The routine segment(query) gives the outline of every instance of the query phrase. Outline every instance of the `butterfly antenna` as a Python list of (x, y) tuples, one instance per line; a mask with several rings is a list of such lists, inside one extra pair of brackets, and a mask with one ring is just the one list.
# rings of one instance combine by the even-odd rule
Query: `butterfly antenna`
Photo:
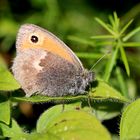
[(94, 65), (92, 66), (90, 70), (92, 70), (104, 57), (110, 53), (110, 51), (109, 51), (105, 53), (102, 57), (98, 59)]

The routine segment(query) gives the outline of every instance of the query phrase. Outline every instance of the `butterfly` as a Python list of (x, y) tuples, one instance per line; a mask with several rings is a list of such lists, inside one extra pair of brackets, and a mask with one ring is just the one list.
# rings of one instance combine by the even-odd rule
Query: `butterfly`
[(36, 25), (30, 24), (25, 24), (20, 27), (17, 35), (16, 46), (16, 56), (13, 63), (12, 70), (15, 78), (20, 84), (22, 88), (25, 92), (27, 97), (29, 97), (35, 93), (48, 96), (63, 96), (70, 95), (74, 96), (80, 94), (84, 94), (88, 85), (93, 81), (94, 77), (93, 72), (85, 69), (79, 59), (69, 47), (52, 33)]

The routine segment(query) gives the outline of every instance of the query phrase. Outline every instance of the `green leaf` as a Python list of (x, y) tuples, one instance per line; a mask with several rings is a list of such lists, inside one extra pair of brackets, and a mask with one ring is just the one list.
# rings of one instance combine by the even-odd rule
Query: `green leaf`
[(20, 87), (19, 83), (15, 80), (13, 76), (8, 70), (0, 68), (0, 75), (1, 73), (0, 78), (0, 90), (5, 91), (10, 91), (15, 90), (20, 88)]
[(115, 64), (118, 52), (118, 48), (120, 47), (116, 47), (116, 48), (108, 62), (106, 66), (104, 77), (104, 80), (107, 81), (109, 80), (113, 67)]
[(92, 39), (109, 39), (116, 38), (112, 35), (100, 35), (96, 36), (91, 36)]
[(115, 22), (114, 28), (115, 33), (116, 32), (120, 31), (119, 30), (120, 19), (118, 17), (116, 12), (113, 13), (114, 17), (114, 24)]
[(133, 30), (124, 37), (123, 40), (124, 42), (131, 38), (133, 36), (138, 32), (140, 31), (140, 27), (137, 27), (137, 28)]
[(55, 107), (48, 110), (43, 113), (40, 117), (37, 122), (37, 128), (36, 128), (38, 133), (40, 133), (46, 131), (46, 128), (49, 128), (50, 123), (51, 125), (52, 120), (53, 120), (59, 116), (62, 112), (62, 108), (63, 110), (62, 105), (57, 105), (59, 106), (55, 106)]
[(103, 27), (110, 33), (114, 36), (117, 34), (111, 29), (107, 26), (107, 24), (100, 19), (99, 18), (95, 18), (96, 21)]
[[(101, 121), (108, 120), (113, 118), (121, 114), (122, 106), (123, 108), (123, 103), (115, 102), (105, 101), (102, 101), (98, 102), (92, 102), (91, 105), (92, 106), (94, 111), (93, 111), (97, 118)], [(91, 112), (91, 108), (89, 108), (90, 113)], [(87, 109), (87, 106), (86, 107)]]
[(63, 109), (63, 105), (58, 105), (44, 112), (40, 117), (37, 122), (37, 128), (36, 128), (38, 133), (40, 133), (44, 131), (45, 130), (47, 129), (45, 128), (49, 128), (50, 123), (51, 125), (52, 120), (56, 120), (54, 119), (56, 118), (64, 111), (76, 110), (76, 108), (79, 108), (79, 104), (71, 104), (69, 105), (64, 105), (64, 107)]
[(123, 46), (126, 47), (140, 47), (140, 42), (126, 42), (128, 43), (123, 43)]
[[(41, 130), (44, 133), (48, 134), (60, 139), (65, 139), (70, 140), (73, 138), (81, 140), (102, 139), (107, 140), (111, 140), (110, 134), (108, 132), (94, 116), (90, 114), (85, 112), (86, 111), (74, 110), (68, 111), (68, 110), (61, 112), (62, 108), (63, 107), (59, 105), (52, 108), (43, 113), (40, 119), (44, 119), (37, 122), (43, 124), (38, 124), (38, 126), (41, 125), (42, 127), (44, 122), (44, 129), (38, 129), (38, 130), (41, 134)], [(54, 118), (55, 111), (56, 113), (56, 114)], [(51, 140), (50, 137), (49, 139)], [(49, 112), (49, 116), (48, 114)], [(46, 125), (46, 129), (45, 127)]]
[(10, 118), (11, 114), (10, 109), (10, 102), (8, 99), (7, 101), (3, 101), (1, 102), (0, 100), (0, 122), (3, 122), (8, 125), (10, 124)]
[(12, 119), (11, 125), (9, 126), (3, 123), (0, 123), (0, 126), (3, 136), (14, 139), (15, 140), (23, 140), (25, 137), (21, 129), (15, 120)]
[(120, 33), (122, 35), (131, 24), (133, 21), (133, 19), (129, 21), (122, 29)]
[(107, 83), (103, 81), (99, 81), (99, 83), (97, 80), (97, 86), (92, 88), (92, 90), (89, 94), (90, 99), (93, 100), (91, 99), (101, 100), (105, 99), (106, 100), (113, 100), (115, 103), (115, 99), (117, 102), (129, 102), (129, 100), (123, 96), (122, 97), (121, 93), (116, 90), (112, 87), (107, 84)]
[[(60, 138), (58, 136), (50, 134), (51, 133), (39, 133), (33, 132), (35, 133), (32, 133), (28, 135), (25, 137), (24, 136), (24, 140), (60, 140)], [(21, 140), (23, 140), (22, 138)], [(18, 140), (18, 139), (17, 138), (17, 140)]]
[(93, 101), (104, 100), (108, 100), (112, 101), (112, 99), (114, 103), (115, 101), (120, 102), (129, 102), (127, 101), (129, 100), (124, 97), (117, 91), (108, 85), (104, 82), (100, 80), (101, 81), (96, 81), (92, 84), (94, 84), (94, 86), (91, 91), (90, 90), (88, 94), (74, 96), (70, 96), (56, 97), (50, 97), (46, 96), (36, 95), (29, 97), (20, 97), (14, 96), (11, 98), (12, 100), (17, 102), (21, 101), (20, 102), (24, 101), (37, 103), (42, 102), (47, 102), (64, 103), (69, 103), (77, 101), (77, 102), (80, 101), (88, 101), (90, 95), (90, 99)]
[(115, 22), (112, 15), (109, 15), (109, 20), (113, 28), (115, 27)]
[(123, 47), (121, 46), (120, 45), (120, 49), (122, 60), (123, 62), (128, 76), (130, 76), (130, 71), (129, 66), (125, 52)]
[(139, 99), (135, 101), (126, 107), (122, 115), (120, 126), (120, 140), (139, 140), (140, 138), (140, 99)]
[(116, 77), (118, 81), (121, 92), (123, 96), (128, 97), (128, 92), (126, 84), (126, 82), (123, 77), (123, 73), (122, 75), (121, 70), (118, 66), (116, 69)]
[(19, 89), (20, 87), (19, 83), (15, 80), (13, 76), (7, 69), (3, 62), (2, 58), (0, 56), (0, 90), (5, 91), (9, 91)]

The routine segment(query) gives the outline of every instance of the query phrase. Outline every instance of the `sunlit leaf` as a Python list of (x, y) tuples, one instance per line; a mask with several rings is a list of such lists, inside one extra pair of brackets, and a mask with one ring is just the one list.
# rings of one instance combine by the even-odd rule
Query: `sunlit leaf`
[(123, 43), (123, 46), (126, 47), (140, 47), (140, 42), (127, 42)]
[(8, 100), (4, 101), (0, 101), (0, 122), (2, 122), (8, 125), (10, 124), (11, 113), (10, 110), (10, 101)]
[(0, 57), (0, 90), (5, 91), (9, 91), (19, 89), (20, 87), (19, 83), (16, 81), (12, 74), (11, 74), (3, 63), (3, 61)]
[(37, 128), (36, 128), (38, 133), (40, 133), (44, 131), (44, 129), (49, 128), (49, 124), (50, 125), (53, 119), (54, 121), (56, 117), (57, 118), (63, 111), (67, 111), (76, 110), (75, 106), (77, 105), (73, 104), (75, 105), (71, 104), (69, 105), (64, 105), (64, 107), (63, 109), (63, 105), (58, 105), (44, 112), (40, 117), (37, 122)]
[[(37, 128), (40, 134), (42, 132), (48, 134), (60, 139), (65, 139), (70, 140), (73, 138), (82, 140), (101, 139), (107, 140), (111, 140), (110, 134), (108, 132), (94, 116), (90, 114), (83, 111), (77, 110), (69, 111), (65, 111), (61, 112), (62, 106), (59, 105), (52, 108), (43, 113), (41, 117), (38, 122), (38, 127), (39, 125), (43, 126), (44, 123), (44, 126), (42, 130), (42, 127)], [(55, 111), (56, 113), (55, 117), (54, 118)], [(49, 138), (50, 140), (53, 138)], [(41, 130), (39, 129), (40, 128), (41, 128)], [(43, 124), (40, 124), (41, 123)]]
[(124, 37), (123, 40), (124, 42), (131, 38), (133, 36), (140, 31), (140, 27), (137, 27), (137, 28), (133, 30)]
[(131, 24), (133, 21), (133, 19), (131, 19), (122, 29), (120, 32), (121, 36)]
[(126, 107), (122, 115), (120, 127), (120, 140), (136, 140), (140, 139), (140, 116), (139, 118), (140, 114), (140, 99), (139, 99), (135, 101)]
[(99, 99), (100, 100), (105, 99), (109, 100), (110, 99), (114, 100), (114, 103), (116, 99), (119, 103), (119, 101), (122, 102), (120, 101), (124, 102), (123, 101), (125, 102), (129, 101), (128, 99), (121, 95), (121, 93), (116, 90), (112, 87), (108, 85), (108, 84), (103, 81), (99, 81), (98, 83), (97, 81), (97, 86), (95, 86), (89, 94), (90, 98), (93, 99), (97, 99), (95, 100)]
[(14, 140), (21, 140), (25, 139), (26, 134), (24, 134), (19, 126), (16, 121), (12, 119), (11, 124), (10, 126), (9, 124), (9, 126), (5, 124), (0, 122), (0, 126), (3, 136), (6, 137), (10, 138)]

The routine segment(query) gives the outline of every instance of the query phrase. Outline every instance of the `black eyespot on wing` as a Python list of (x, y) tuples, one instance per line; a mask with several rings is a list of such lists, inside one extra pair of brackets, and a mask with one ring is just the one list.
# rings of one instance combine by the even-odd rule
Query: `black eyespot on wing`
[(31, 40), (33, 43), (37, 43), (39, 39), (38, 38), (37, 36), (33, 35), (31, 36)]

